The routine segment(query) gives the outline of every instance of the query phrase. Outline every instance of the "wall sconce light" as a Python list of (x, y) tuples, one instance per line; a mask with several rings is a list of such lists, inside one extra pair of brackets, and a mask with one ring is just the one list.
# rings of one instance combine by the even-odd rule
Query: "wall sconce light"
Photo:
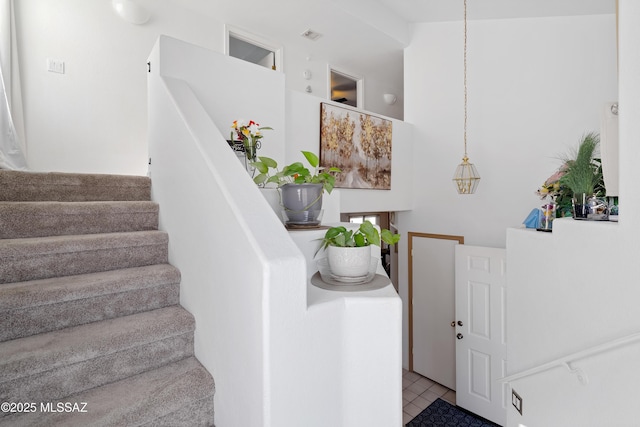
[(389, 105), (392, 105), (396, 103), (397, 99), (396, 95), (388, 93), (382, 95), (385, 103)]
[(147, 10), (140, 6), (136, 4), (131, 0), (112, 0), (112, 5), (117, 14), (123, 19), (128, 22), (132, 24), (140, 25), (146, 23), (150, 18), (150, 14)]

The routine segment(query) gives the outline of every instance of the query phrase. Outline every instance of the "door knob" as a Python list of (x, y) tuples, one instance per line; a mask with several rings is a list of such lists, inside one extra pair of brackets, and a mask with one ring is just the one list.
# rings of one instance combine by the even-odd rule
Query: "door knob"
[(461, 321), (457, 321), (457, 323), (459, 326), (463, 326), (463, 322)]
[(455, 321), (452, 321), (451, 323), (451, 327), (455, 327)]
[(463, 337), (464, 336), (460, 333), (459, 333), (456, 335), (457, 339), (462, 339)]

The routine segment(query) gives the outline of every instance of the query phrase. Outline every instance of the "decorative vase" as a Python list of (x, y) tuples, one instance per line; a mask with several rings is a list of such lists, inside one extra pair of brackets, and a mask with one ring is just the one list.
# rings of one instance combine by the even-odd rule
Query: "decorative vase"
[(552, 231), (553, 221), (556, 216), (556, 204), (550, 201), (542, 205), (542, 214), (540, 217), (540, 222), (537, 230), (542, 231)]
[(322, 206), (323, 184), (303, 183), (305, 184), (286, 184), (280, 187), (282, 205), (284, 209), (283, 213), (285, 217), (285, 224), (289, 225), (306, 226), (319, 226), (322, 213)]
[(574, 194), (572, 201), (573, 218), (579, 220), (607, 221), (609, 218), (609, 207), (605, 199), (584, 193)]
[(331, 273), (337, 276), (352, 278), (363, 277), (368, 274), (371, 262), (371, 246), (355, 247), (339, 247), (331, 245), (327, 247), (327, 259)]
[(257, 161), (257, 152), (260, 147), (260, 142), (258, 141), (254, 142), (248, 139), (243, 141), (233, 140), (226, 140), (235, 153), (251, 177), (253, 178), (255, 174), (255, 167), (250, 164)]

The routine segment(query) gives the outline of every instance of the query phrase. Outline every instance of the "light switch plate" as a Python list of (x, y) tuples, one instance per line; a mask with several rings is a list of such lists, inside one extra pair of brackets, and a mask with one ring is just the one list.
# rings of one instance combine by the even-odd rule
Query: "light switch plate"
[(517, 411), (522, 415), (523, 413), (523, 408), (522, 410), (523, 402), (522, 397), (514, 390), (512, 390), (512, 404)]
[(63, 74), (65, 73), (65, 65), (64, 61), (51, 59), (52, 58), (48, 58), (47, 61), (47, 70), (50, 72), (58, 73)]

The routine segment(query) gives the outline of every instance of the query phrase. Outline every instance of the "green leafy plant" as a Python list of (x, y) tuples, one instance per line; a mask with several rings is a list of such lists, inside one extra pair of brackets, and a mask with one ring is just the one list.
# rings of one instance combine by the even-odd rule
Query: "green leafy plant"
[(583, 136), (574, 159), (565, 159), (565, 172), (559, 181), (560, 185), (564, 185), (570, 189), (574, 194), (579, 194), (584, 193), (590, 195), (595, 195), (601, 193), (604, 195), (605, 191), (603, 180), (601, 164), (600, 159), (594, 157), (595, 151), (600, 141), (599, 134), (594, 131)]
[(275, 184), (279, 187), (286, 184), (300, 184), (309, 183), (322, 184), (327, 193), (331, 193), (335, 184), (335, 178), (334, 174), (342, 171), (336, 167), (331, 167), (327, 169), (319, 167), (319, 159), (317, 155), (308, 151), (301, 151), (308, 163), (314, 170), (312, 172), (300, 162), (295, 162), (289, 165), (285, 166), (280, 170), (276, 161), (268, 157), (258, 157), (259, 161), (250, 163), (260, 172), (254, 179), (254, 182), (261, 186), (271, 183)]
[(325, 249), (329, 246), (346, 247), (360, 247), (372, 245), (380, 246), (381, 240), (390, 245), (396, 244), (400, 239), (400, 234), (393, 234), (389, 229), (381, 229), (380, 234), (374, 225), (369, 221), (364, 221), (357, 230), (352, 230), (342, 226), (333, 227), (327, 230), (323, 239), (320, 249)]

